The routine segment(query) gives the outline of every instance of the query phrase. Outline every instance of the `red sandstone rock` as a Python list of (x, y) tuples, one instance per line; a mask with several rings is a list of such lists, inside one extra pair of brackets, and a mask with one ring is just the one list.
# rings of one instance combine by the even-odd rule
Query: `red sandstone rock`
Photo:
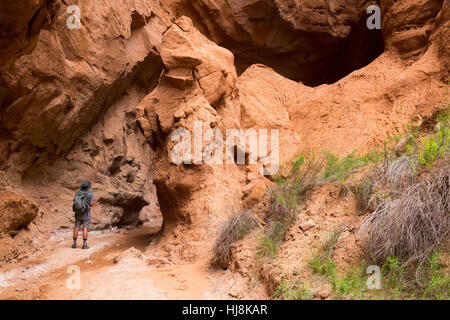
[[(175, 129), (183, 128), (192, 133), (194, 121), (202, 121), (207, 129), (280, 129), (280, 162), (287, 162), (298, 152), (306, 148), (346, 154), (354, 150), (367, 151), (379, 145), (387, 136), (403, 131), (413, 115), (425, 117), (448, 102), (445, 83), (449, 68), (449, 2), (434, 0), (412, 1), (382, 1), (383, 28), (376, 36), (365, 28), (365, 8), (373, 1), (280, 1), (276, 0), (228, 1), (179, 0), (171, 1), (138, 0), (132, 1), (99, 1), (82, 4), (82, 27), (79, 31), (66, 29), (67, 5), (57, 0), (58, 6), (47, 7), (42, 0), (24, 11), (23, 19), (6, 19), (0, 30), (20, 40), (9, 47), (0, 42), (0, 62), (5, 60), (0, 75), (0, 190), (9, 190), (35, 200), (44, 214), (37, 218), (27, 215), (26, 222), (36, 219), (44, 232), (61, 228), (69, 228), (73, 225), (72, 198), (82, 180), (91, 179), (98, 205), (94, 210), (92, 226), (99, 229), (131, 223), (144, 223), (158, 216), (158, 203), (164, 219), (162, 250), (166, 249), (168, 261), (176, 257), (192, 262), (198, 255), (207, 255), (216, 229), (231, 215), (261, 198), (271, 183), (256, 175), (262, 166), (210, 165), (203, 163), (177, 166), (171, 161), (170, 153), (175, 144), (170, 138)], [(38, 19), (24, 39), (23, 31), (36, 11)], [(18, 1), (14, 12), (20, 11), (26, 1)], [(179, 19), (175, 21), (165, 8), (170, 8)], [(43, 13), (49, 13), (54, 18), (44, 21)]]
[(27, 227), (32, 220), (37, 216), (38, 210), (38, 204), (34, 201), (23, 196), (22, 196), (7, 192), (0, 192), (0, 233), (13, 232)]

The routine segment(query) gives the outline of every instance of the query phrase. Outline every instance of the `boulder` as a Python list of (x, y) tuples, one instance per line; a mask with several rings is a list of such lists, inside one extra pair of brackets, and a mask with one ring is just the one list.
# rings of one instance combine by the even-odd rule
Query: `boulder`
[(313, 296), (317, 299), (325, 300), (326, 299), (330, 297), (333, 291), (332, 292), (332, 288), (330, 284), (324, 284), (323, 286), (318, 288), (313, 291)]
[(162, 224), (162, 220), (163, 218), (158, 204), (154, 202), (149, 205), (143, 207), (139, 213), (139, 221), (143, 223), (144, 226), (161, 226)]
[(114, 257), (113, 262), (116, 264), (120, 264), (129, 262), (137, 259), (142, 260), (146, 258), (144, 254), (140, 251), (133, 247), (132, 247), (127, 250), (118, 255), (119, 256)]
[(28, 226), (36, 217), (38, 213), (39, 207), (35, 201), (23, 196), (8, 192), (0, 192), (0, 233), (13, 233)]
[(192, 83), (192, 71), (206, 98), (211, 106), (216, 106), (225, 95), (230, 94), (233, 89), (236, 78), (236, 72), (234, 64), (234, 57), (232, 53), (210, 41), (194, 27), (192, 20), (187, 17), (180, 17), (168, 30), (164, 35), (161, 47), (161, 57), (165, 66), (170, 71), (165, 75), (173, 85), (179, 88), (183, 89)]
[(300, 223), (300, 228), (302, 231), (306, 231), (312, 228), (316, 225), (312, 220), (309, 220), (305, 222), (304, 221), (301, 225)]

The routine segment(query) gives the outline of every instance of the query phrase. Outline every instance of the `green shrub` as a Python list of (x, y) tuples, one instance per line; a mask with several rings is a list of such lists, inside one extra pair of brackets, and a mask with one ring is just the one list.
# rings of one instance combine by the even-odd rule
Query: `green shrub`
[(280, 298), (286, 300), (310, 300), (313, 298), (313, 294), (305, 287), (304, 283), (298, 282), (294, 282), (293, 284), (289, 284), (286, 280), (283, 280), (282, 284), (279, 285), (275, 292), (273, 296), (275, 299)]
[(430, 271), (429, 279), (423, 294), (423, 298), (427, 299), (446, 300), (450, 300), (450, 276), (445, 270), (446, 265), (441, 262), (442, 254), (440, 250), (436, 250), (430, 257), (428, 266)]
[(437, 125), (438, 131), (434, 137), (423, 139), (423, 145), (421, 149), (418, 153), (418, 161), (420, 165), (424, 166), (429, 169), (431, 169), (435, 160), (442, 157), (446, 155), (449, 150), (450, 146), (450, 126), (449, 117), (448, 113), (445, 112), (438, 116), (438, 123)]
[(336, 274), (336, 267), (335, 262), (330, 259), (330, 258), (322, 256), (323, 255), (317, 255), (308, 261), (308, 262), (309, 267), (311, 267), (314, 273), (325, 276), (334, 277)]
[(419, 153), (418, 157), (420, 165), (424, 165), (428, 168), (432, 168), (433, 163), (436, 158), (438, 155), (439, 148), (437, 142), (432, 138), (428, 139), (424, 139), (423, 145), (423, 150)]
[(359, 157), (355, 157), (356, 151), (355, 151), (342, 159), (338, 156), (328, 152), (325, 153), (326, 165), (323, 171), (323, 180), (326, 182), (330, 182), (337, 181), (343, 183), (348, 177), (352, 172), (355, 169), (370, 163), (375, 163), (381, 161), (383, 158), (382, 154), (376, 151), (373, 151), (365, 155)]
[(288, 232), (290, 224), (288, 221), (274, 221), (271, 225), (265, 236), (264, 236), (258, 249), (258, 255), (268, 257), (274, 258), (276, 257), (279, 245), (283, 242)]
[(364, 261), (357, 267), (349, 271), (341, 278), (337, 278), (335, 286), (336, 290), (341, 294), (346, 295), (350, 294), (354, 297), (361, 297), (363, 293), (367, 291), (367, 284), (366, 265)]
[(415, 299), (419, 298), (426, 299), (447, 300), (450, 298), (449, 294), (450, 286), (450, 278), (446, 271), (446, 266), (442, 261), (441, 251), (437, 250), (432, 252), (426, 264), (404, 265), (398, 257), (387, 257), (381, 269), (383, 282), (383, 298), (388, 299)]
[(405, 280), (404, 279), (404, 274), (405, 272), (403, 267), (402, 267), (398, 257), (394, 257), (388, 256), (386, 260), (381, 269), (381, 273), (383, 277), (385, 285), (395, 289), (396, 290), (401, 291), (404, 287)]
[(338, 285), (338, 280), (335, 262), (331, 259), (335, 247), (343, 231), (343, 227), (338, 227), (329, 234), (323, 246), (315, 256), (308, 261), (308, 265), (313, 271), (313, 273), (328, 277), (331, 282), (333, 289), (336, 289)]

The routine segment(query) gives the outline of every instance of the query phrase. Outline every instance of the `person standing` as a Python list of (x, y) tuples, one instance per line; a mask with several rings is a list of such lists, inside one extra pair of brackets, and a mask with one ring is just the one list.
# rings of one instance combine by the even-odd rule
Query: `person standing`
[(73, 236), (73, 243), (72, 247), (73, 249), (77, 248), (77, 241), (79, 230), (83, 225), (83, 244), (82, 249), (89, 249), (87, 243), (88, 235), (88, 231), (90, 223), (92, 207), (94, 206), (94, 194), (90, 191), (91, 187), (91, 182), (86, 181), (81, 184), (80, 191), (75, 195), (74, 199), (73, 210), (75, 214), (75, 226)]

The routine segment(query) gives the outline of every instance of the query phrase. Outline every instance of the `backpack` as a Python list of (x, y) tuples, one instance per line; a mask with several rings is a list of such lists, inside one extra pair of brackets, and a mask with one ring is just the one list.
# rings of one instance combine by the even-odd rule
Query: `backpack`
[(88, 212), (90, 206), (89, 199), (89, 191), (79, 191), (75, 196), (73, 202), (73, 210), (75, 213), (80, 215)]

